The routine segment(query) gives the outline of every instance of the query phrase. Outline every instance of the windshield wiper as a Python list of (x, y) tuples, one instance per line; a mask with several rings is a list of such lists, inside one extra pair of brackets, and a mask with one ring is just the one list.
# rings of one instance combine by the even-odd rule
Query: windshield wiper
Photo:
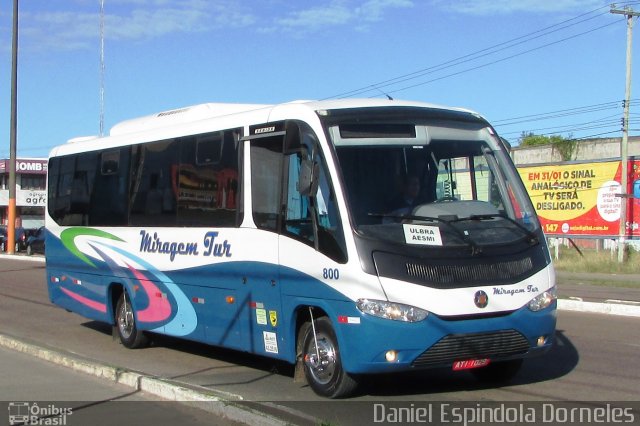
[(466, 244), (470, 246), (472, 255), (480, 254), (482, 250), (474, 241), (469, 238), (469, 235), (455, 227), (451, 222), (457, 221), (455, 220), (426, 216), (405, 215), (395, 214), (373, 213), (369, 212), (367, 216), (375, 217), (390, 218), (408, 220), (428, 221), (442, 223), (455, 232)]
[(498, 218), (504, 219), (513, 224), (522, 231), (528, 237), (528, 241), (531, 245), (536, 244), (539, 242), (538, 238), (535, 233), (534, 233), (528, 229), (523, 225), (514, 219), (500, 214), (483, 214), (479, 215), (471, 215), (465, 218), (461, 218), (451, 221), (454, 222), (460, 222), (470, 220), (475, 220), (479, 221), (484, 220), (488, 220)]

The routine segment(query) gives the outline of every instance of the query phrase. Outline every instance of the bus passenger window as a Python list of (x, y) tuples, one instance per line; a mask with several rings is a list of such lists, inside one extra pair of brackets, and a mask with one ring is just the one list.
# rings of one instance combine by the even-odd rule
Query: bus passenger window
[(199, 226), (234, 227), (239, 225), (240, 218), (238, 214), (240, 189), (239, 182), (239, 165), (242, 160), (239, 153), (241, 128), (208, 133), (184, 138), (180, 140), (180, 157), (179, 164), (174, 164), (170, 172), (174, 191), (177, 197), (178, 223), (182, 225)]
[(128, 192), (130, 157), (131, 148), (121, 148), (116, 150), (105, 151), (100, 154), (100, 171), (96, 174), (94, 188), (91, 197), (88, 222), (90, 226), (128, 226), (128, 218), (129, 201)]
[(172, 187), (171, 170), (177, 163), (179, 145), (175, 140), (167, 140), (133, 147), (132, 161), (134, 162), (130, 192), (131, 196), (130, 224), (140, 226), (174, 226), (176, 222), (175, 194)]

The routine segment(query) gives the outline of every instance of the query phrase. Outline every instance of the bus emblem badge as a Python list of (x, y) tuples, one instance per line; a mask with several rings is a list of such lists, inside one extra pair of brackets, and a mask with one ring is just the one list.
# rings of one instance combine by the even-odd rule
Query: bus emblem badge
[(477, 292), (476, 292), (474, 297), (474, 301), (475, 305), (479, 308), (485, 308), (488, 304), (488, 294), (481, 290)]
[(269, 316), (272, 327), (276, 327), (277, 323), (277, 311), (269, 311)]

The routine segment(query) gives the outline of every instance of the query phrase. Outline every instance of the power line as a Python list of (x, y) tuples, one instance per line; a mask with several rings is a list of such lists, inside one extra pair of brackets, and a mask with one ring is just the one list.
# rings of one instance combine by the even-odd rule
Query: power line
[(619, 130), (615, 130), (615, 131), (604, 132), (590, 135), (589, 136), (585, 136), (578, 138), (573, 138), (570, 140), (577, 141), (584, 140), (593, 139), (600, 136), (616, 133), (619, 133)]
[(572, 36), (552, 42), (524, 51), (490, 62), (449, 74), (423, 82), (399, 88), (394, 90), (388, 91), (388, 93), (395, 93), (427, 84), (447, 78), (483, 68), (515, 58), (556, 44), (585, 35), (615, 24), (615, 22), (612, 22)]
[[(325, 99), (349, 97), (373, 91), (378, 91), (382, 88), (412, 80), (421, 77), (491, 55), (511, 48), (553, 33), (585, 22), (609, 13), (604, 12), (568, 25), (562, 25), (594, 13), (606, 7), (607, 6), (603, 6), (569, 19), (553, 25), (507, 41), (445, 62), (434, 66), (429, 67), (357, 89), (335, 95)], [(527, 53), (540, 48), (549, 46), (556, 43), (551, 43), (511, 56), (479, 67), (486, 66)], [(477, 69), (479, 66), (466, 70), (422, 83), (424, 84), (444, 78)], [(588, 31), (571, 37), (565, 38), (557, 42), (568, 40), (592, 31)], [(396, 92), (407, 88), (403, 88), (393, 91)], [(604, 27), (594, 28), (594, 31)], [(557, 27), (561, 28), (553, 29)]]
[[(610, 128), (616, 126), (617, 128), (620, 124), (620, 120), (615, 120), (607, 124), (602, 124), (586, 125), (582, 127), (576, 127), (565, 130), (563, 133), (567, 133), (571, 134), (575, 132), (583, 131), (588, 130), (603, 129)], [(560, 132), (549, 132), (545, 133), (537, 133), (537, 135), (545, 136), (558, 134)], [(633, 121), (633, 124), (640, 123), (640, 121)], [(620, 132), (619, 127), (616, 131), (615, 129), (614, 132)]]
[[(538, 135), (543, 134), (555, 134), (563, 132), (570, 132), (579, 130), (586, 126), (609, 127), (620, 124), (620, 120), (617, 118), (613, 119), (612, 117), (618, 117), (618, 113), (614, 116), (610, 116), (585, 122), (568, 124), (566, 125), (537, 128), (524, 130), (524, 134), (530, 132)], [(499, 132), (501, 136), (518, 134), (519, 135), (523, 133), (522, 129), (517, 131), (505, 132)], [(547, 133), (539, 133), (540, 132), (550, 130), (553, 132)]]
[[(571, 134), (588, 130), (603, 129), (615, 127), (618, 128), (621, 124), (619, 114), (610, 115), (582, 122), (536, 128), (520, 129), (512, 131), (504, 131), (504, 129), (525, 123), (529, 123), (588, 114), (610, 110), (616, 110), (624, 105), (624, 101), (612, 101), (577, 107), (560, 109), (547, 112), (531, 114), (491, 121), (499, 131), (500, 135), (504, 137), (509, 137), (518, 136), (528, 133), (532, 133), (542, 136), (547, 136), (561, 134)], [(629, 124), (637, 124), (640, 118), (636, 118), (639, 114), (631, 114), (635, 116), (629, 120)], [(640, 105), (640, 99), (632, 99), (628, 102), (631, 106), (636, 105)], [(612, 132), (617, 132), (620, 130), (616, 130)]]
[[(497, 120), (492, 120), (492, 123), (497, 126), (516, 124), (526, 121), (536, 121), (551, 118), (555, 118), (559, 116), (570, 115), (599, 111), (603, 109), (610, 109), (619, 107), (621, 101), (611, 101), (607, 102), (583, 106), (556, 110), (548, 112), (538, 113), (515, 117)], [(637, 103), (640, 99), (632, 99), (630, 103)]]

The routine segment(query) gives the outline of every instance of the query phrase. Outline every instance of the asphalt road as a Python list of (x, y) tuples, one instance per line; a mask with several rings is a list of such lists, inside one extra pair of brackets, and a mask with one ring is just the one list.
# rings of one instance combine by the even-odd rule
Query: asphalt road
[(158, 337), (151, 348), (129, 351), (112, 338), (110, 327), (80, 317), (50, 304), (47, 295), (43, 264), (16, 260), (0, 259), (0, 333), (68, 353), (221, 392), (230, 399), (243, 400), (277, 414), (286, 411), (293, 423), (314, 423), (313, 418), (341, 425), (372, 423), (372, 406), (377, 403), (424, 403), (442, 401), (640, 401), (640, 370), (636, 368), (640, 343), (640, 319), (618, 316), (590, 314), (575, 312), (558, 312), (557, 344), (547, 356), (527, 361), (519, 374), (510, 385), (500, 387), (480, 384), (467, 372), (431, 371), (367, 379), (360, 394), (348, 401), (330, 401), (319, 398), (305, 385), (292, 381), (293, 370), (290, 366), (264, 358), (165, 337)]

